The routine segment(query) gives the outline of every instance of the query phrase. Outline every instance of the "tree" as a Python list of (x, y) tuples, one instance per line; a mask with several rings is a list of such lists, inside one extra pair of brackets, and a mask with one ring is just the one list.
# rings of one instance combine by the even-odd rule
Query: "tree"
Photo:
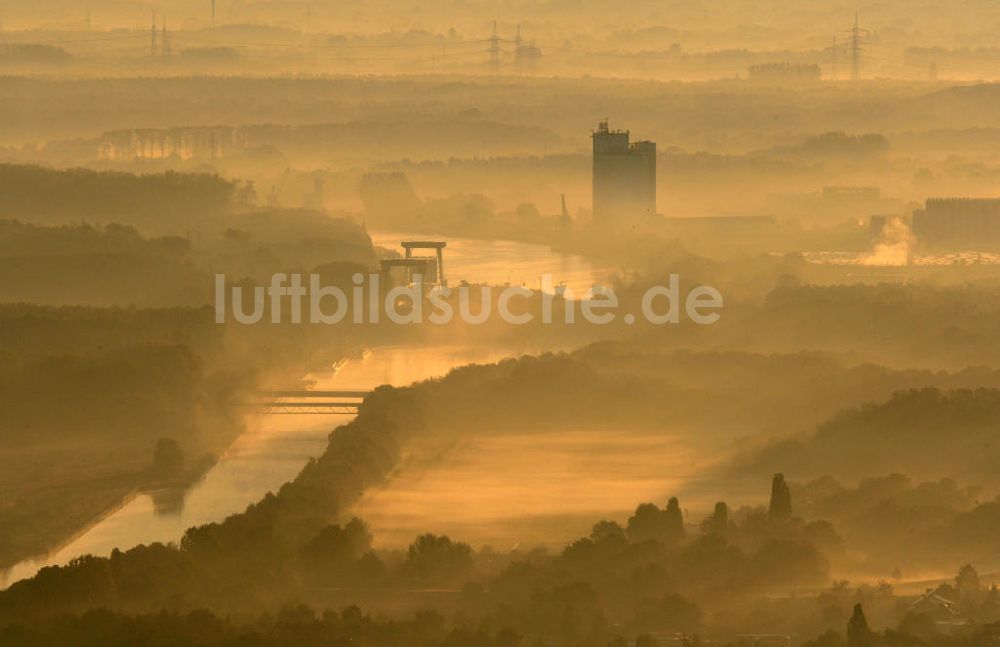
[[(351, 570), (357, 570), (358, 560), (367, 555), (371, 547), (372, 536), (365, 523), (358, 518), (354, 518), (344, 526), (331, 524), (322, 529), (316, 536), (301, 549), (300, 555), (305, 573), (310, 577), (323, 582), (333, 581)], [(369, 561), (374, 556), (368, 557), (364, 566), (371, 568)]]
[(784, 478), (783, 474), (777, 472), (772, 479), (772, 488), (769, 509), (769, 518), (774, 521), (785, 521), (791, 518), (792, 514), (792, 503), (790, 490)]
[(359, 185), (359, 193), (366, 213), (370, 216), (389, 218), (397, 217), (401, 214), (411, 216), (421, 210), (422, 202), (416, 193), (407, 177), (401, 172), (377, 173), (373, 172), (365, 175), (361, 178)]
[(871, 647), (875, 642), (875, 635), (869, 627), (861, 603), (855, 605), (852, 616), (849, 621), (847, 627), (847, 647)]
[(826, 579), (829, 573), (829, 563), (819, 550), (810, 543), (799, 540), (773, 540), (764, 544), (752, 558), (755, 569), (762, 580), (775, 584), (788, 585), (806, 583), (817, 583)]
[(904, 616), (900, 624), (899, 631), (922, 640), (929, 642), (937, 635), (937, 628), (933, 618), (929, 613), (915, 613), (911, 611)]
[(971, 564), (965, 564), (959, 571), (956, 577), (956, 588), (962, 598), (967, 598), (975, 596), (981, 589), (981, 584), (980, 579), (976, 570)]
[(671, 542), (678, 541), (684, 537), (684, 523), (683, 516), (677, 497), (671, 497), (664, 512), (664, 523), (665, 539)]
[(659, 540), (662, 536), (663, 521), (661, 511), (654, 503), (643, 503), (638, 506), (632, 516), (628, 519), (626, 533), (631, 542), (641, 542), (653, 540)]
[(980, 604), (984, 597), (982, 586), (978, 573), (974, 567), (970, 564), (965, 564), (959, 571), (955, 579), (955, 588), (961, 609), (966, 614), (975, 616), (977, 608)]
[(609, 538), (625, 540), (626, 535), (625, 530), (621, 525), (614, 521), (604, 520), (597, 523), (592, 527), (591, 540), (597, 543)]
[(153, 471), (159, 478), (167, 478), (174, 477), (180, 474), (184, 467), (185, 459), (183, 452), (176, 440), (168, 438), (162, 438), (158, 440), (154, 450), (153, 459)]
[(432, 534), (426, 534), (418, 537), (408, 549), (406, 562), (404, 567), (407, 572), (420, 579), (447, 582), (464, 578), (472, 571), (474, 563), (471, 547), (466, 543), (454, 542), (446, 536), (436, 536)]
[(722, 502), (718, 502), (715, 506), (713, 513), (701, 523), (701, 527), (702, 533), (707, 536), (713, 536), (725, 538), (729, 536), (731, 528), (730, 512), (726, 503)]
[(633, 515), (628, 521), (626, 531), (629, 540), (635, 542), (641, 542), (653, 540), (668, 543), (673, 543), (680, 540), (684, 534), (683, 517), (677, 498), (671, 498), (665, 510), (661, 510), (654, 503), (644, 503), (639, 505)]

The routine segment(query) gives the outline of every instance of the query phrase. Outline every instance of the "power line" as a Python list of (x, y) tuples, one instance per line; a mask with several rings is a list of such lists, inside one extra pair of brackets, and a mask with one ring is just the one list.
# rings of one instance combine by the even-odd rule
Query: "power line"
[[(304, 46), (313, 49), (346, 49), (344, 50), (375, 48), (380, 49), (384, 48), (388, 49), (399, 48), (405, 49), (428, 48), (436, 48), (441, 47), (443, 43), (436, 42), (432, 43), (366, 43), (344, 44), (331, 44), (315, 43)], [(258, 41), (243, 41), (208, 38), (201, 38), (194, 36), (175, 36), (175, 40), (181, 40), (209, 44), (237, 46), (302, 49), (304, 45), (292, 43), (281, 43)], [(457, 47), (479, 45), (490, 41), (492, 39), (482, 39), (464, 41), (457, 43), (444, 43), (451, 47)]]
[[(81, 38), (41, 41), (31, 40), (31, 44), (48, 45), (57, 45), (82, 43), (103, 42), (138, 39), (148, 37), (143, 31), (139, 30), (126, 34), (111, 35), (103, 37)], [(12, 40), (8, 38), (8, 43)], [(7, 36), (11, 36), (8, 32)]]
[[(339, 56), (320, 56), (314, 57), (318, 60), (323, 60), (356, 63), (361, 62), (373, 62), (396, 61), (419, 62), (431, 62), (440, 59), (435, 53), (431, 55), (418, 57), (407, 56), (387, 57), (375, 57), (365, 56), (360, 58)], [(480, 57), (484, 54), (489, 53), (489, 50), (480, 50), (461, 52), (453, 54), (449, 54), (449, 58), (468, 59), (472, 57)]]
[[(524, 41), (519, 32), (514, 39), (503, 38), (498, 34), (495, 20), (492, 34), (487, 38), (454, 41), (413, 43), (373, 43), (369, 42), (351, 43), (285, 43), (262, 41), (250, 41), (220, 38), (207, 38), (168, 31), (166, 16), (159, 16), (153, 9), (149, 30), (145, 35), (141, 29), (131, 33), (110, 35), (102, 37), (53, 40), (50, 44), (123, 41), (148, 38), (150, 58), (170, 58), (176, 42), (246, 47), (279, 48), (298, 50), (303, 52), (375, 50), (413, 50), (415, 54), (420, 50), (430, 49), (429, 55), (419, 56), (410, 55), (375, 57), (370, 56), (354, 57), (349, 54), (338, 56), (313, 56), (319, 60), (325, 60), (357, 63), (392, 61), (431, 62), (453, 60), (461, 63), (487, 54), (495, 70), (499, 71), (503, 55), (517, 54), (518, 46), (524, 47)], [(503, 47), (503, 43), (515, 43), (515, 50), (509, 50)]]
[[(397, 49), (438, 48), (442, 47), (455, 48), (480, 46), (491, 41), (487, 39), (468, 40), (460, 42), (406, 43), (356, 43), (334, 44), (312, 43), (304, 46), (310, 49), (344, 49), (344, 50), (373, 48), (378, 49)], [(201, 38), (196, 36), (177, 36), (175, 32), (170, 34), (172, 40), (210, 44), (252, 47), (262, 47), (300, 49), (304, 47), (302, 44), (255, 41), (244, 41), (224, 39)], [(88, 38), (57, 39), (40, 41), (32, 40), (31, 43), (49, 45), (107, 42), (151, 38), (151, 33), (138, 30), (130, 33)], [(155, 11), (153, 11), (152, 24), (157, 32), (156, 41), (159, 46), (159, 32), (161, 28), (157, 26)], [(500, 42), (506, 42), (501, 37)]]

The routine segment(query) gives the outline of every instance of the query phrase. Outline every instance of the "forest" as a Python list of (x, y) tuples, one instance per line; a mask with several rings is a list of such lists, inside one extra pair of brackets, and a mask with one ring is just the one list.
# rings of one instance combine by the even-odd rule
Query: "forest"
[[(1000, 58), (996, 41), (1000, 6), (985, 0), (857, 3), (778, 0), (546, 0), (343, 0), (6, 0), (0, 4), (0, 645), (435, 647), (993, 647), (1000, 639), (1000, 350)], [(444, 324), (427, 316), (445, 306), (454, 315)]]

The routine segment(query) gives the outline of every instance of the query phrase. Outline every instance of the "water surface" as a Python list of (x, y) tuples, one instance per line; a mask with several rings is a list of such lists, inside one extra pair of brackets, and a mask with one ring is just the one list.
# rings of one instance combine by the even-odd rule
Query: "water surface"
[[(249, 419), (248, 428), (205, 475), (184, 494), (182, 502), (169, 511), (157, 506), (152, 495), (144, 493), (131, 498), (47, 557), (25, 560), (0, 576), (0, 586), (34, 575), (43, 566), (64, 564), (74, 557), (86, 554), (109, 555), (114, 548), (127, 549), (139, 544), (175, 542), (192, 526), (223, 520), (294, 478), (310, 458), (318, 457), (324, 451), (330, 431), (351, 419), (346, 415), (261, 415)], [(543, 273), (581, 293), (596, 283), (603, 283), (610, 272), (595, 266), (583, 257), (554, 252), (546, 246), (513, 242), (446, 238), (445, 271), (453, 284), (461, 280), (494, 284), (513, 283), (536, 287)], [(317, 389), (371, 389), (383, 384), (403, 385), (444, 374), (456, 366), (497, 361), (505, 357), (544, 350), (537, 348), (487, 348), (465, 344), (448, 345), (377, 347), (363, 359), (352, 360), (335, 372), (308, 374)], [(399, 241), (425, 239), (429, 237), (403, 233), (377, 233), (372, 236), (377, 245), (399, 249)]]

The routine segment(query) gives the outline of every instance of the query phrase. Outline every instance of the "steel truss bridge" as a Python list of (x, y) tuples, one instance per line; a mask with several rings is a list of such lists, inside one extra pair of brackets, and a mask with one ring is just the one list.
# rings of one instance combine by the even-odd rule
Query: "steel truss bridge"
[(257, 391), (255, 404), (265, 409), (266, 414), (341, 414), (356, 415), (362, 401), (372, 391), (362, 390), (337, 390), (329, 391), (286, 390), (282, 391)]

